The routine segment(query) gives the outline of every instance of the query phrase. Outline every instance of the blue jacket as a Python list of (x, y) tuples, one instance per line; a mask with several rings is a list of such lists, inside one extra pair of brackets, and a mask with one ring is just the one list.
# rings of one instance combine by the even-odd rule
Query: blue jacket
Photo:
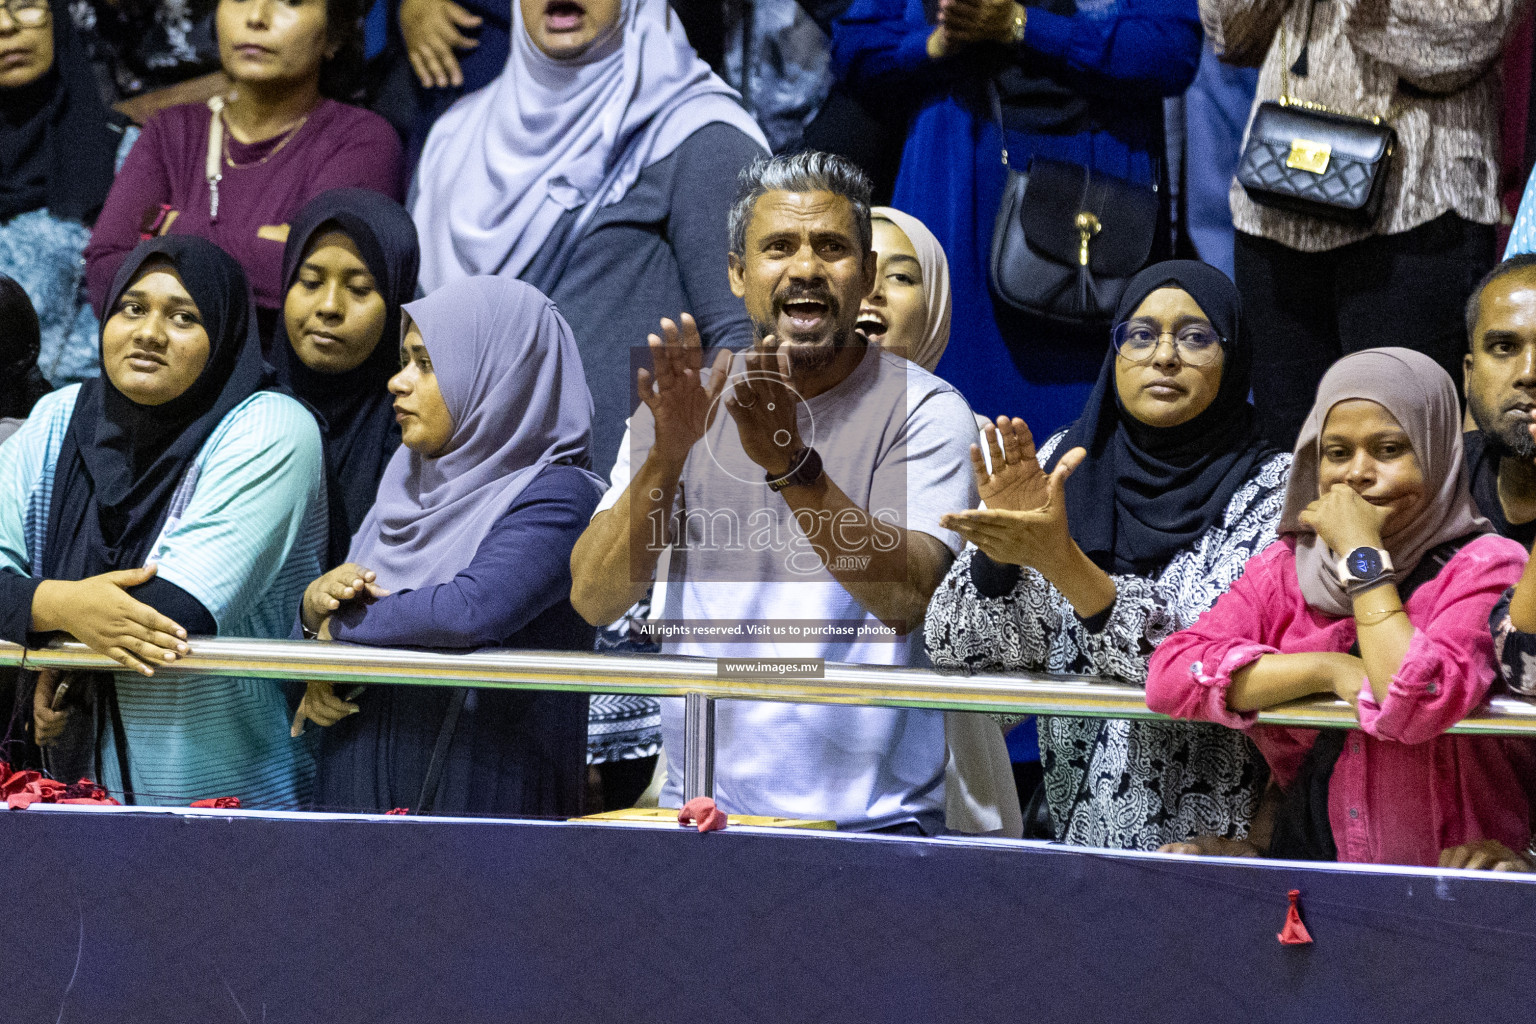
[(937, 62), (927, 56), (926, 41), (933, 28), (926, 20), (922, 0), (856, 0), (833, 28), (833, 62), (836, 75), (857, 92), (889, 106), (895, 99), (909, 103), (917, 123), (923, 110), (937, 104), (959, 104), (975, 118), (990, 119), (985, 92), (987, 72), (1013, 60), (1025, 73), (1044, 74), (1087, 100), (1092, 127), (1063, 133), (1009, 132), (1010, 155), (1017, 166), (1034, 153), (1080, 162), (1132, 180), (1149, 180), (1148, 155), (1161, 152), (1161, 98), (1181, 94), (1195, 78), (1203, 40), (1196, 0), (1079, 0), (1077, 13), (1068, 15), (1030, 6), (1024, 41), (1016, 47), (972, 47)]

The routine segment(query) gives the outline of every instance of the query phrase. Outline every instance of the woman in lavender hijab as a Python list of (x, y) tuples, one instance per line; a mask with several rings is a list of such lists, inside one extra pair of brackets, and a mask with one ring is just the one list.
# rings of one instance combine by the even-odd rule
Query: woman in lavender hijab
[[(507, 278), (478, 277), (459, 280), (404, 306), (403, 369), (389, 381), (404, 443), (383, 474), (376, 503), (353, 539), (348, 562), (309, 585), (301, 609), (301, 629), (320, 640), (454, 650), (505, 647), (590, 651), (594, 635), (569, 604), (569, 554), (603, 492), (602, 480), (589, 470), (591, 404), (573, 334), (551, 301), (530, 286)], [(582, 694), (391, 686), (338, 695), (328, 683), (310, 683), (294, 720), (295, 735), (310, 721), (325, 727), (319, 742), (318, 805), (329, 809), (375, 811), (407, 806), (417, 813), (468, 815), (568, 815), (579, 812), (583, 785), (587, 700)]]
[(740, 171), (768, 151), (765, 138), (734, 92), (697, 55), (665, 0), (514, 0), (509, 58), (497, 79), (459, 101), (436, 122), (426, 141), (408, 204), (422, 243), (421, 286), (427, 292), (458, 278), (480, 274), (516, 277), (546, 293), (570, 320), (594, 399), (593, 462), (605, 474), (614, 462), (626, 419), (638, 403), (631, 357), (664, 317), (694, 316), (705, 346), (747, 347), (754, 340), (744, 306), (729, 291), (725, 268), (728, 213)]

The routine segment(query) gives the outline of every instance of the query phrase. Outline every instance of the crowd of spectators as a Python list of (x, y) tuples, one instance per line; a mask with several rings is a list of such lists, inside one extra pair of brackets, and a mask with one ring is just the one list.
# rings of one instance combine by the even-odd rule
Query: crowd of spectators
[[(552, 817), (682, 799), (682, 701), (440, 686), (341, 687), (155, 671), (197, 657), (199, 636), (273, 638), (452, 651), (527, 648), (1090, 675), (1144, 688), (1152, 719), (1012, 719), (924, 710), (724, 700), (716, 711), (714, 800), (729, 813), (834, 821), (840, 829), (930, 836), (958, 831), (1116, 849), (1530, 870), (1536, 750), (1527, 740), (1449, 733), (1497, 688), (1536, 695), (1536, 261), (1536, 177), (1518, 212), (1502, 206), (1501, 65), (1532, 59), (1524, 0), (904, 0), (716, 5), (689, 0), (377, 0), (4, 0), (0, 5), (0, 553), (0, 639), (34, 645), (67, 634), (119, 663), (120, 672), (22, 672), (0, 689), (9, 716), (2, 757), (143, 805), (237, 796), (245, 807)], [(1378, 206), (1365, 221), (1271, 200), (1234, 177), (1253, 113), (1275, 100), (1328, 119), (1391, 129)], [(1016, 231), (1106, 308), (1091, 315), (1021, 302), (999, 284), (1002, 234)], [(1318, 732), (1258, 725), (1259, 711), (1313, 694), (1347, 701), (1356, 727)], [(1322, 176), (1329, 146), (1298, 138), (1289, 168)], [(1084, 182), (1067, 220), (1050, 220), (1063, 167)], [(1039, 748), (1038, 773), (1010, 765), (1010, 743)], [(1144, 246), (1124, 223), (1145, 196)], [(1100, 188), (1134, 200), (1092, 208)]]

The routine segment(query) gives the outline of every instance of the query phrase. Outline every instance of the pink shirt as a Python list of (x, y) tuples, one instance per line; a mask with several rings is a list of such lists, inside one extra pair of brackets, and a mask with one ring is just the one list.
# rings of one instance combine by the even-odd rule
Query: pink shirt
[[(1405, 606), (1416, 633), (1384, 701), (1378, 704), (1364, 675), (1358, 709), (1361, 728), (1350, 733), (1329, 784), (1329, 815), (1341, 862), (1435, 865), (1443, 848), (1478, 839), (1493, 838), (1516, 850), (1525, 849), (1531, 834), (1527, 784), (1536, 774), (1536, 761), (1529, 742), (1505, 737), (1446, 736), (1445, 731), (1483, 703), (1496, 673), (1488, 616), (1504, 590), (1520, 577), (1526, 556), (1521, 544), (1488, 534), (1465, 545), (1435, 577), (1418, 588)], [(1355, 619), (1329, 617), (1306, 606), (1296, 575), (1293, 539), (1284, 537), (1250, 559), (1241, 578), (1192, 627), (1169, 637), (1152, 656), (1146, 688), (1148, 706), (1159, 713), (1250, 729), (1257, 714), (1233, 712), (1226, 705), (1232, 673), (1269, 653), (1348, 652), (1356, 641)], [(1262, 726), (1251, 732), (1282, 788), (1292, 783), (1318, 731)]]

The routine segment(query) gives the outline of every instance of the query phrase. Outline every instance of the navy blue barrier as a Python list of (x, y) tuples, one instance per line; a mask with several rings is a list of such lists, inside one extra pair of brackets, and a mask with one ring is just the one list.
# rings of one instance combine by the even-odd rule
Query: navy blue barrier
[[(734, 829), (719, 834), (583, 824), (44, 809), (0, 813), (0, 840), (11, 896), (5, 914), (0, 1020), (8, 1022), (245, 1022), (627, 1022), (988, 1022), (1528, 1021), (1536, 1017), (1536, 879), (1401, 869), (1374, 870), (1088, 852), (1004, 841), (894, 838)], [(1313, 946), (1279, 945), (1289, 889), (1298, 887)]]

